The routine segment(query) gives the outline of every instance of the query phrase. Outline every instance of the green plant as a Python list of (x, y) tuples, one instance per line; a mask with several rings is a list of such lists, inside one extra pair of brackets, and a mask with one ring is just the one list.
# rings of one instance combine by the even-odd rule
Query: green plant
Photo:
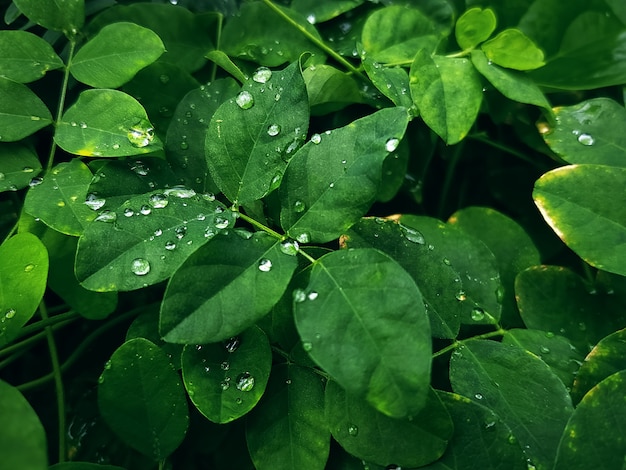
[(351, 0), (121, 2), (13, 0), (4, 14), (10, 29), (0, 31), (0, 348), (0, 454), (3, 469), (208, 469), (518, 468), (555, 469), (622, 468), (625, 455), (626, 204), (626, 109), (626, 6), (618, 0), (518, 2)]

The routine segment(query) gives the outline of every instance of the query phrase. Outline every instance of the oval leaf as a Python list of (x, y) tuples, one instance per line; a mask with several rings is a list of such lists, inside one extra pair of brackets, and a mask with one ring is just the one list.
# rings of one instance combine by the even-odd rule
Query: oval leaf
[(39, 174), (42, 168), (39, 159), (33, 149), (20, 143), (5, 143), (0, 146), (0, 192), (9, 190), (15, 191), (28, 185), (31, 180)]
[(84, 0), (58, 0), (41, 2), (40, 0), (15, 0), (14, 3), (22, 13), (32, 21), (48, 29), (62, 31), (68, 34), (75, 35), (78, 29), (82, 27), (85, 19)]
[(35, 81), (43, 77), (47, 71), (63, 67), (63, 62), (54, 51), (51, 45), (43, 39), (29, 32), (23, 31), (0, 31), (0, 75), (16, 82), (25, 83)]
[(94, 89), (82, 92), (74, 105), (67, 110), (57, 128), (55, 135), (55, 141), (63, 149), (76, 155), (106, 157), (127, 156), (148, 153), (162, 148), (161, 143), (154, 134), (154, 127), (150, 124), (146, 112), (139, 102), (130, 96), (120, 91), (103, 89)]
[(114, 432), (127, 444), (147, 456), (157, 461), (163, 460), (179, 446), (186, 434), (189, 419), (185, 395), (178, 375), (172, 366), (166, 354), (154, 344), (144, 338), (136, 338), (122, 344), (112, 355), (99, 379), (98, 392), (98, 405), (101, 415)]
[(463, 13), (459, 18), (455, 26), (455, 35), (457, 42), (461, 48), (465, 50), (472, 49), (482, 42), (488, 39), (496, 28), (496, 17), (494, 11), (489, 8), (484, 9), (478, 8), (471, 8)]
[(4, 78), (0, 78), (0, 140), (7, 142), (17, 141), (34, 133), (38, 130), (52, 123), (52, 117), (46, 105), (25, 85)]
[(156, 60), (165, 50), (164, 46), (159, 37), (152, 31), (132, 23), (120, 22), (106, 26), (94, 37), (87, 42), (78, 52), (72, 60), (70, 71), (77, 80), (94, 87), (103, 88), (116, 88), (127, 82), (140, 70)]
[(539, 68), (545, 64), (543, 51), (537, 47), (537, 45), (519, 29), (511, 28), (501, 32), (494, 38), (482, 44), (481, 48), (489, 60), (503, 67), (518, 70), (531, 70)]
[(364, 248), (352, 250), (340, 250), (323, 256), (315, 262), (307, 289), (294, 292), (295, 322), (304, 348), (314, 360), (351, 394), (364, 398), (373, 406), (386, 415), (394, 417), (414, 416), (422, 409), (428, 392), (431, 357), (430, 329), (421, 294), (410, 275), (391, 258), (375, 249)]

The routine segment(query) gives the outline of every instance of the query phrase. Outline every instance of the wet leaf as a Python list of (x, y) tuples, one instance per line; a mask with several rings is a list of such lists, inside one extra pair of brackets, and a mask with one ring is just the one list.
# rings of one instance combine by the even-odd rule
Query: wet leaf
[(84, 0), (56, 0), (52, 2), (42, 2), (38, 0), (17, 0), (13, 2), (24, 15), (34, 22), (48, 29), (59, 31), (74, 35), (78, 29), (82, 27), (85, 19), (84, 4)]
[(0, 145), (0, 192), (10, 190), (14, 191), (26, 187), (33, 178), (37, 177), (42, 168), (36, 153), (30, 148), (20, 143), (5, 143)]
[(6, 30), (0, 32), (0, 60), (1, 76), (16, 82), (25, 83), (35, 81), (43, 77), (47, 71), (63, 67), (63, 63), (48, 42), (30, 32)]
[(52, 123), (52, 116), (43, 101), (25, 85), (0, 77), (0, 139), (4, 142), (10, 142), (19, 140), (30, 135)]

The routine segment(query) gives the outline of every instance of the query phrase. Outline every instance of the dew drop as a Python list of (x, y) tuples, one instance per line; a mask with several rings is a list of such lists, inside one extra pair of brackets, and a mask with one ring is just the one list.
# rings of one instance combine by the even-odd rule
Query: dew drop
[(205, 230), (204, 235), (205, 238), (211, 238), (215, 236), (216, 234), (216, 232), (211, 227), (207, 227)]
[(255, 384), (255, 380), (253, 376), (248, 372), (244, 372), (237, 377), (236, 382), (236, 388), (243, 392), (248, 392), (252, 390)]
[(306, 294), (304, 290), (300, 289), (295, 289), (293, 292), (293, 298), (294, 302), (299, 303), (304, 302), (306, 299)]
[(269, 68), (265, 67), (260, 67), (253, 73), (252, 78), (255, 82), (263, 84), (267, 83), (270, 80), (272, 76), (272, 72)]
[(315, 291), (311, 291), (307, 296), (308, 300), (313, 300), (317, 299), (319, 294)]
[(110, 360), (107, 360), (105, 364), (104, 369), (109, 370), (112, 368), (112, 364)]
[(409, 241), (415, 243), (422, 245), (425, 243), (424, 236), (418, 231), (412, 228), (400, 224), (400, 228), (404, 237)]
[(304, 244), (310, 242), (310, 235), (306, 232), (304, 232), (296, 236), (296, 240), (300, 243)]
[(16, 314), (16, 310), (12, 308), (8, 308), (3, 316), (7, 319), (12, 319)]
[(6, 176), (4, 173), (0, 172), (0, 181), (1, 181), (5, 180)]
[(23, 174), (24, 173), (33, 173), (34, 171), (35, 170), (31, 167), (30, 167), (27, 166), (22, 169)]
[(239, 93), (235, 99), (238, 106), (242, 109), (246, 110), (251, 108), (254, 104), (254, 99), (252, 95), (248, 91), (244, 90)]
[(38, 186), (44, 182), (43, 178), (38, 176), (39, 177), (36, 177), (32, 178), (28, 184), (29, 187), (34, 187)]
[(478, 393), (477, 392), (474, 396), (476, 399), (481, 400), (484, 398), (482, 394)]
[(224, 344), (224, 346), (225, 350), (229, 353), (234, 353), (239, 347), (241, 343), (241, 341), (239, 337), (231, 337), (231, 338), (227, 340)]
[(456, 300), (460, 301), (464, 301), (468, 298), (467, 297), (464, 291), (460, 291), (455, 295)]
[(306, 18), (307, 22), (310, 24), (314, 25), (316, 22), (316, 16), (313, 14), (309, 14)]
[(149, 204), (154, 208), (163, 208), (167, 206), (169, 201), (168, 200), (166, 195), (165, 194), (155, 193), (157, 194), (152, 194), (149, 199)]
[(227, 361), (223, 361), (220, 365), (221, 370), (228, 371), (230, 368), (230, 363)]
[(547, 347), (542, 345), (541, 347), (540, 345), (540, 352), (543, 354), (548, 354), (550, 353), (550, 349)]
[(214, 220), (215, 227), (219, 229), (226, 229), (229, 225), (229, 220), (223, 217), (219, 216), (216, 216)]
[(148, 205), (142, 205), (140, 209), (140, 213), (143, 215), (149, 215), (151, 212), (151, 207)]
[(220, 383), (220, 386), (223, 392), (229, 389), (230, 385), (230, 378), (228, 377)]
[(348, 426), (348, 433), (350, 436), (355, 437), (357, 436), (359, 431), (357, 426), (353, 424), (352, 424)]
[(170, 78), (167, 74), (161, 74), (159, 78), (159, 79), (162, 84), (166, 84), (169, 82)]
[(240, 405), (244, 402), (243, 401), (239, 396), (237, 399), (236, 397), (236, 403)]
[(99, 214), (94, 220), (98, 222), (105, 222), (110, 223), (116, 221), (117, 217), (117, 213), (109, 210), (105, 210)]
[(187, 150), (189, 147), (189, 143), (188, 145), (187, 141), (182, 141), (180, 144), (180, 148), (183, 150)]
[(319, 144), (321, 141), (321, 135), (316, 133), (312, 135), (310, 141), (314, 144)]
[(142, 276), (148, 274), (150, 270), (150, 263), (145, 259), (141, 258), (137, 258), (132, 261), (131, 266), (131, 271), (138, 276)]
[(104, 206), (106, 202), (106, 200), (107, 199), (99, 197), (96, 193), (90, 193), (86, 195), (85, 203), (90, 209), (94, 210), (98, 210)]
[(494, 421), (488, 421), (490, 422), (486, 422), (484, 426), (486, 431), (493, 431), (495, 430), (496, 422)]
[(580, 144), (587, 146), (591, 146), (595, 143), (595, 139), (589, 134), (583, 133), (579, 135), (577, 139)]
[(100, 375), (98, 379), (98, 383), (101, 384), (103, 384), (105, 380), (103, 375)]
[(484, 319), (485, 317), (485, 313), (483, 309), (479, 307), (474, 307), (476, 308), (473, 308), (470, 315), (472, 320), (476, 321), (480, 321)]
[(395, 138), (391, 138), (387, 140), (385, 144), (385, 148), (388, 152), (392, 152), (396, 150), (399, 144), (399, 139)]
[(176, 227), (174, 231), (175, 235), (178, 240), (181, 240), (186, 235), (187, 231), (187, 227), (185, 225), (181, 225), (177, 227)]
[(196, 195), (196, 193), (193, 189), (182, 186), (174, 186), (163, 191), (166, 196), (172, 196), (185, 199), (190, 198)]
[(304, 202), (299, 200), (296, 200), (293, 205), (294, 212), (298, 213), (302, 213), (305, 209), (306, 207)]
[(303, 341), (302, 346), (304, 350), (304, 351), (308, 352), (312, 350), (313, 348), (313, 346), (311, 342), (304, 342)]
[(295, 240), (288, 239), (281, 242), (280, 247), (281, 252), (288, 255), (294, 256), (298, 253), (299, 247), (299, 243)]
[(128, 208), (124, 209), (123, 213), (125, 217), (132, 217), (134, 214), (134, 210), (131, 208)]
[(281, 129), (282, 128), (278, 125), (276, 124), (272, 124), (268, 127), (267, 132), (267, 134), (272, 137), (276, 136), (280, 133)]
[(147, 146), (153, 141), (154, 137), (154, 128), (148, 125), (148, 123), (139, 123), (128, 130), (127, 134), (127, 138), (130, 144), (135, 147), (142, 148)]
[(208, 193), (203, 193), (201, 197), (205, 200), (209, 202), (211, 202), (215, 201), (215, 196), (213, 193), (207, 192)]
[(258, 265), (258, 269), (263, 272), (269, 272), (272, 268), (272, 264), (271, 260), (264, 258), (260, 260)]
[(36, 267), (34, 266), (36, 265), (28, 263), (24, 268), (24, 271), (26, 272), (30, 272)]

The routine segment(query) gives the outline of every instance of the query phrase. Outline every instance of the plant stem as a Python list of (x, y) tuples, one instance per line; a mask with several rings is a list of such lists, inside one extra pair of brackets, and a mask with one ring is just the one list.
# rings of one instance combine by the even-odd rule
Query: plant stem
[(241, 212), (238, 212), (239, 217), (254, 226), (262, 230), (276, 238), (283, 241), (286, 237), (282, 235), (270, 228)]
[[(23, 327), (20, 331), (18, 338), (30, 335), (31, 333), (38, 332), (48, 327), (53, 327), (60, 323), (67, 321), (69, 322), (81, 318), (79, 314), (71, 310), (70, 311), (50, 317)], [(0, 356), (2, 353), (0, 350)]]
[[(53, 370), (53, 375), (55, 383), (55, 388), (57, 401), (58, 417), (58, 430), (59, 436), (58, 441), (59, 463), (63, 463), (65, 460), (66, 445), (65, 436), (66, 423), (65, 408), (64, 389), (57, 349), (53, 332), (51, 326), (45, 326), (45, 332), (48, 343), (48, 347)], [(42, 301), (39, 308), (40, 314), (44, 321), (49, 319), (45, 303)]]
[(262, 0), (265, 4), (295, 28), (310, 41), (351, 72), (363, 78), (365, 78), (361, 71), (335, 51), (301, 25), (296, 22), (281, 9), (270, 0)]
[(460, 341), (455, 340), (449, 345), (443, 348), (436, 352), (432, 354), (433, 359), (438, 357), (444, 354), (461, 346), (466, 342), (470, 340), (481, 339), (486, 339), (498, 336), (503, 336), (508, 332), (500, 327), (495, 331), (486, 333), (469, 338)]
[(442, 187), (438, 211), (438, 215), (440, 219), (444, 219), (444, 213), (448, 199), (450, 189), (458, 162), (460, 160), (464, 146), (464, 141), (461, 141), (455, 148), (453, 154), (446, 171), (444, 182)]
[[(220, 51), (221, 37), (222, 30), (223, 24), (223, 15), (218, 13), (218, 22), (215, 41), (216, 41), (215, 49)], [(216, 77), (218, 66), (216, 62), (213, 62), (212, 67), (211, 73), (210, 78), (211, 76), (211, 81), (214, 81)]]
[(514, 156), (534, 166), (538, 166), (536, 161), (533, 160), (522, 153), (513, 148), (487, 138), (483, 133), (468, 135), (467, 137), (490, 146)]
[[(33, 343), (37, 342), (47, 336), (45, 331), (42, 331), (30, 337), (21, 341), (11, 344), (5, 348), (0, 350), (0, 357), (6, 356), (25, 348)], [(54, 329), (58, 329), (63, 327), (71, 323), (71, 321), (67, 321), (65, 322), (57, 323), (53, 325), (49, 325)], [(4, 362), (0, 362), (0, 369), (5, 366)]]

